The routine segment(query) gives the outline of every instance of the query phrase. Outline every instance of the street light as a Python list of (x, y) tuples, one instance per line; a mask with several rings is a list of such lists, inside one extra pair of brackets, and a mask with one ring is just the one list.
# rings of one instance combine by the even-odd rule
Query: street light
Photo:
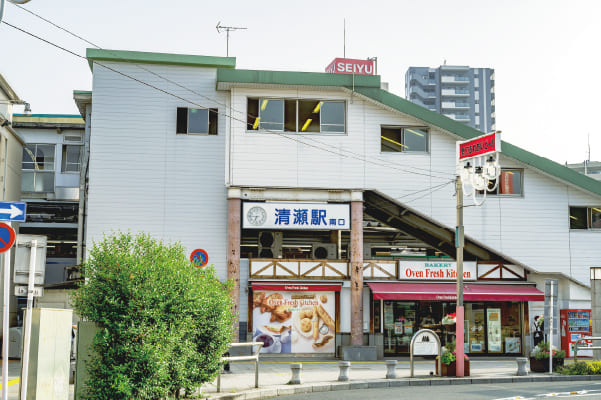
[[(4, 10), (4, 8), (5, 0), (0, 0), (0, 24), (2, 21)], [(10, 1), (11, 3), (18, 4), (24, 4), (29, 2), (31, 0), (7, 0)]]

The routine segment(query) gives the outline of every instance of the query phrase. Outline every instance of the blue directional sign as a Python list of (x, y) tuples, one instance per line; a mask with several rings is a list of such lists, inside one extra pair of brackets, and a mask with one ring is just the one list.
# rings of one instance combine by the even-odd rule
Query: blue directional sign
[(0, 221), (25, 222), (26, 216), (26, 203), (22, 202), (0, 202)]

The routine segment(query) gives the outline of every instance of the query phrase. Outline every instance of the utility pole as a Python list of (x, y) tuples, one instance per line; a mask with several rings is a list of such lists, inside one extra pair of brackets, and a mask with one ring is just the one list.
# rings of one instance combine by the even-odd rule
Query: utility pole
[(457, 273), (457, 286), (456, 323), (456, 355), (457, 377), (464, 377), (464, 314), (463, 291), (463, 257), (464, 237), (463, 214), (463, 190), (461, 176), (457, 175), (456, 178), (457, 216), (456, 237), (456, 251)]
[(245, 30), (248, 28), (244, 27), (235, 27), (221, 26), (219, 21), (216, 27), (216, 28), (219, 34), (220, 33), (224, 30), (226, 31), (226, 57), (229, 57), (229, 35), (230, 31), (239, 30)]

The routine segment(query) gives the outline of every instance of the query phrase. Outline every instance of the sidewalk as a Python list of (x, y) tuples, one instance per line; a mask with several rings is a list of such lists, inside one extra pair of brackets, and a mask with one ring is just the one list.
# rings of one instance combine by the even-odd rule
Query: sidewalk
[[(261, 360), (259, 368), (259, 389), (254, 389), (254, 362), (240, 362), (231, 364), (231, 373), (221, 375), (221, 393), (216, 392), (216, 381), (201, 388), (202, 398), (208, 398), (212, 400), (225, 399), (248, 400), (303, 393), (368, 388), (417, 385), (421, 386), (428, 385), (470, 384), (483, 383), (505, 383), (531, 381), (574, 381), (601, 380), (601, 376), (568, 376), (556, 374), (529, 372), (528, 376), (516, 376), (517, 364), (514, 358), (497, 358), (491, 359), (471, 358), (470, 363), (470, 377), (459, 378), (434, 376), (436, 361), (419, 358), (414, 362), (414, 378), (410, 378), (410, 363), (408, 358), (397, 358), (398, 363), (396, 369), (397, 379), (386, 379), (386, 361), (362, 362), (351, 362), (348, 382), (338, 382), (339, 369), (337, 360), (327, 359), (269, 358), (265, 357)], [(301, 385), (291, 385), (287, 384), (291, 377), (290, 363), (302, 363)], [(566, 365), (574, 361), (566, 359)]]

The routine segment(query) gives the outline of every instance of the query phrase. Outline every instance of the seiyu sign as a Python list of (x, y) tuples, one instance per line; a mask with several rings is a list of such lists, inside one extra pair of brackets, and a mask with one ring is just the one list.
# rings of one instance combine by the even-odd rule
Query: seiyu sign
[[(399, 279), (420, 280), (457, 280), (457, 263), (453, 261), (399, 261)], [(477, 280), (476, 262), (463, 262), (463, 280)]]
[(284, 229), (305, 230), (350, 230), (350, 204), (283, 202), (271, 202), (265, 203), (243, 202), (243, 229), (273, 229), (280, 230)]

